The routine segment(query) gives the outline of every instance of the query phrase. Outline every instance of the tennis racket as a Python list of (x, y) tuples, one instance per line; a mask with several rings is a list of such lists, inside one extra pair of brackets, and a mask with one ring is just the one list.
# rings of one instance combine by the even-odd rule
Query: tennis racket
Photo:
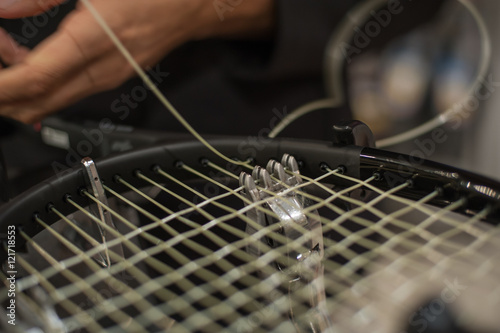
[(500, 299), (498, 253), (499, 183), (460, 169), (359, 145), (373, 141), (365, 125), (354, 123), (336, 127), (333, 142), (266, 139), (258, 142), (243, 138), (214, 139), (210, 145), (235, 162), (228, 162), (197, 141), (154, 146), (94, 161), (85, 158), (79, 166), (44, 182), (0, 208), (1, 256), (3, 267), (0, 299), (2, 303), (1, 326), (5, 332), (261, 332), (498, 332)]

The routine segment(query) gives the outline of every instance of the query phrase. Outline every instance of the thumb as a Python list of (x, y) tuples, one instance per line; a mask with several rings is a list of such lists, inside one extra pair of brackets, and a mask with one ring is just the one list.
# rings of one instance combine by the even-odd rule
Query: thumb
[(67, 0), (0, 0), (0, 17), (9, 19), (30, 16), (34, 16), (42, 13), (52, 8), (61, 4)]

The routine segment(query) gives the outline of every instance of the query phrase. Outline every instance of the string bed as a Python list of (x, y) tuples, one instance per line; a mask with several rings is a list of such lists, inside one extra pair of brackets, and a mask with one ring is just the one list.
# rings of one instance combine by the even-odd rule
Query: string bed
[[(438, 312), (450, 311), (459, 322), (476, 330), (493, 328), (500, 300), (497, 229), (481, 221), (489, 212), (489, 207), (472, 217), (453, 213), (467, 202), (462, 198), (439, 210), (427, 204), (440, 194), (439, 188), (417, 201), (398, 197), (399, 192), (412, 185), (409, 181), (386, 192), (373, 184), (375, 177), (359, 180), (342, 174), (342, 169), (325, 169), (325, 174), (314, 179), (301, 175), (302, 183), (291, 186), (274, 177), (273, 182), (284, 187), (278, 192), (266, 187), (257, 179), (256, 189), (269, 196), (257, 201), (249, 200), (249, 189), (240, 183), (240, 174), (206, 160), (204, 173), (183, 163), (178, 166), (186, 176), (181, 178), (158, 167), (156, 171), (162, 181), (155, 180), (138, 171), (134, 177), (141, 180), (143, 186), (135, 186), (125, 177), (116, 176), (114, 182), (103, 185), (110, 199), (106, 205), (84, 189), (81, 194), (89, 199), (89, 207), (84, 207), (68, 196), (65, 203), (74, 209), (74, 214), (64, 215), (56, 204), (49, 209), (61, 219), (51, 226), (38, 217), (36, 221), (44, 231), (32, 238), (21, 230), (20, 235), (28, 241), (28, 254), (17, 255), (18, 276), (16, 300), (18, 305), (18, 324), (7, 328), (23, 332), (36, 326), (46, 332), (160, 332), (266, 331), (275, 332), (306, 331), (351, 332), (401, 332), (414, 324), (414, 328), (430, 325)], [(320, 222), (320, 242), (312, 230), (299, 223), (293, 225), (299, 236), (293, 240), (283, 229), (283, 220), (272, 207), (273, 200), (284, 206), (297, 198), (306, 203), (301, 211), (306, 219)], [(109, 226), (89, 208), (92, 203), (101, 206), (112, 216), (116, 229)], [(93, 235), (90, 226), (98, 223), (110, 238), (103, 242)], [(94, 258), (105, 252), (113, 262), (107, 267)], [(7, 302), (8, 276), (0, 276), (6, 284), (2, 289), (0, 301)], [(272, 223), (260, 225), (254, 217), (261, 213)], [(429, 318), (420, 313), (429, 301)], [(121, 193), (114, 189), (117, 183), (129, 189)], [(344, 187), (334, 185), (347, 180), (351, 185)]]

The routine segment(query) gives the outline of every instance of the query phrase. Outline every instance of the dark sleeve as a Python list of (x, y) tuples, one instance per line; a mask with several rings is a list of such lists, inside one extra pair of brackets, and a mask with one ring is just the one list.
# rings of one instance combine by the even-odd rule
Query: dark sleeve
[[(276, 28), (272, 48), (266, 68), (267, 78), (293, 79), (322, 75), (326, 46), (341, 22), (350, 18), (350, 11), (371, 0), (276, 0)], [(357, 31), (365, 32), (369, 29), (377, 29), (373, 35), (370, 31), (369, 42), (363, 47), (355, 55), (377, 48), (381, 48), (391, 40), (406, 33), (433, 18), (445, 0), (423, 0), (419, 1), (405, 0), (388, 0), (386, 5), (374, 10), (365, 21), (353, 27), (352, 36), (356, 37)]]
[(313, 0), (276, 0), (277, 12), (277, 22), (274, 51), (270, 61), (270, 70), (275, 76), (290, 77), (298, 77), (316, 75), (320, 74), (323, 64), (324, 52), (328, 41), (336, 26), (357, 1)]

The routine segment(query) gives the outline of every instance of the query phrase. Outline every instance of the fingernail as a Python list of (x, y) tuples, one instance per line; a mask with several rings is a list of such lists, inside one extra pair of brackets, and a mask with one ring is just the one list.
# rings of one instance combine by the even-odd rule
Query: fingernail
[(19, 0), (0, 0), (0, 9), (7, 9), (12, 5), (18, 1)]

